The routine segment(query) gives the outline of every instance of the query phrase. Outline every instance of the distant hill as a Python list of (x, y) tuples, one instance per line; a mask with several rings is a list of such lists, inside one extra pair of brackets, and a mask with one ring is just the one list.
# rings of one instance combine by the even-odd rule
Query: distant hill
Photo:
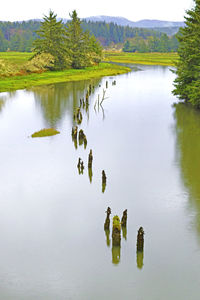
[(134, 22), (122, 17), (101, 16), (100, 16), (94, 16), (90, 17), (84, 18), (84, 20), (89, 21), (95, 22), (99, 22), (114, 23), (118, 25), (125, 26), (135, 27), (142, 28), (154, 28), (173, 27), (182, 27), (184, 26), (184, 22), (165, 21), (161, 20), (149, 20), (147, 19)]

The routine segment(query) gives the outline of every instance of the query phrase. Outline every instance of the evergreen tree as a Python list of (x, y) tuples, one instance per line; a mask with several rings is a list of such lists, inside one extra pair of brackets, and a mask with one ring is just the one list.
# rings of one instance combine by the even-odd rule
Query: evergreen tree
[(72, 68), (78, 69), (86, 67), (91, 65), (94, 63), (98, 63), (101, 59), (102, 54), (102, 50), (100, 46), (93, 35), (91, 37), (88, 31), (84, 32), (81, 26), (81, 22), (79, 18), (78, 17), (76, 10), (74, 10), (70, 16), (72, 18), (70, 22), (67, 23), (66, 34), (67, 38), (66, 39), (69, 58), (70, 59)]
[(62, 22), (63, 21), (57, 21), (56, 18), (57, 15), (52, 11), (49, 11), (49, 16), (45, 16), (40, 28), (37, 32), (37, 33), (40, 38), (35, 40), (34, 43), (34, 48), (33, 50), (38, 54), (44, 53), (48, 53), (52, 55), (55, 59), (54, 64), (54, 69), (61, 69), (65, 68), (67, 63), (66, 59), (65, 30), (64, 26)]
[(74, 10), (70, 16), (72, 19), (71, 21), (67, 23), (67, 46), (72, 68), (78, 69), (86, 66), (89, 64), (89, 60), (87, 54), (88, 47), (86, 34), (84, 33), (82, 28), (81, 27), (81, 22), (79, 18), (78, 17), (76, 10)]
[(180, 30), (180, 34), (178, 36), (179, 43), (179, 47), (178, 51), (180, 58), (177, 64), (177, 70), (174, 72), (178, 75), (174, 82), (175, 88), (173, 92), (176, 95), (181, 99), (185, 99), (185, 102), (189, 102), (196, 107), (200, 107), (200, 75), (199, 77), (200, 71), (200, 0), (195, 0), (195, 5), (193, 9), (187, 11), (187, 15), (185, 18), (185, 22), (186, 26)]

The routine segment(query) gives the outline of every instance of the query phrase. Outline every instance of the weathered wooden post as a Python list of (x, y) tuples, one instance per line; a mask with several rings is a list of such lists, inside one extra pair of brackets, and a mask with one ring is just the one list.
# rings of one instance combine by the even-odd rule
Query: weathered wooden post
[(108, 88), (108, 81), (106, 81), (106, 88)]
[(82, 129), (79, 131), (78, 140), (79, 138), (79, 145), (80, 147), (83, 143), (85, 134), (84, 133)]
[(102, 172), (102, 193), (104, 193), (106, 186), (106, 182), (107, 178), (104, 170)]
[(106, 230), (110, 229), (110, 219), (111, 209), (112, 208), (108, 207), (106, 212), (107, 214), (106, 219), (104, 225), (104, 229)]
[(128, 209), (124, 210), (123, 215), (121, 221), (121, 225), (122, 227), (126, 227), (127, 223), (127, 210)]
[(86, 149), (87, 145), (87, 139), (85, 135), (84, 136), (84, 141), (83, 139), (84, 145), (84, 149)]
[(80, 176), (81, 173), (81, 158), (80, 159), (79, 157), (77, 166), (78, 170)]
[(120, 220), (118, 216), (114, 216), (113, 219), (112, 235), (112, 242), (113, 246), (120, 246), (121, 242), (121, 227)]
[(82, 160), (80, 168), (81, 172), (81, 174), (83, 174), (84, 166), (84, 164)]
[(142, 252), (143, 252), (144, 246), (144, 232), (143, 227), (140, 227), (138, 231), (137, 238), (137, 251)]
[(106, 237), (106, 241), (108, 248), (110, 245), (110, 219), (111, 209), (112, 208), (108, 207), (106, 213), (107, 214), (106, 219), (104, 225), (104, 229)]
[(88, 157), (88, 168), (92, 168), (92, 164), (93, 158), (92, 151), (91, 149)]

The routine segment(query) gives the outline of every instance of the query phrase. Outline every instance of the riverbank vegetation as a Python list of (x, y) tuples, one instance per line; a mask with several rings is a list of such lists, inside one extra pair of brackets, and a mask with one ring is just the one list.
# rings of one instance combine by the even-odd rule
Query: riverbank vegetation
[(72, 81), (87, 80), (99, 77), (116, 75), (126, 73), (130, 71), (130, 68), (106, 63), (101, 63), (97, 66), (93, 66), (82, 69), (71, 69), (59, 71), (50, 71), (41, 73), (41, 74), (37, 73), (33, 73), (28, 75), (24, 75), (1, 77), (0, 84), (0, 92), (13, 91), (18, 89), (22, 89), (29, 88), (33, 86), (36, 86), (61, 82), (67, 82)]
[(105, 52), (104, 54), (105, 58), (104, 60), (108, 62), (124, 63), (135, 64), (157, 65), (159, 65), (174, 66), (175, 64), (178, 60), (178, 54), (176, 53), (127, 53), (121, 52), (114, 51), (110, 52)]
[(186, 27), (182, 28), (178, 37), (180, 45), (178, 52), (180, 58), (176, 66), (177, 67), (176, 71), (177, 77), (174, 82), (175, 88), (173, 92), (176, 95), (181, 99), (192, 104), (192, 105), (200, 109), (200, 79), (199, 75), (200, 69), (200, 33), (200, 0), (195, 0), (195, 6), (191, 10), (187, 11), (186, 22)]
[(32, 134), (31, 137), (34, 138), (39, 137), (43, 137), (52, 136), (60, 133), (60, 132), (53, 128), (46, 128), (44, 129), (43, 129)]

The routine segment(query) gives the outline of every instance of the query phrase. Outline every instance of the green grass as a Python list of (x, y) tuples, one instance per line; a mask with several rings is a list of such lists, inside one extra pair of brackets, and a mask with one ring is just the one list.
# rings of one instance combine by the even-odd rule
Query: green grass
[[(32, 73), (28, 75), (23, 75), (11, 76), (13, 75), (6, 76), (0, 73), (0, 92), (13, 91), (18, 89), (22, 89), (29, 88), (35, 86), (50, 84), (54, 83), (84, 80), (90, 79), (95, 77), (99, 77), (108, 76), (126, 73), (130, 71), (128, 67), (119, 66), (107, 63), (101, 63), (97, 66), (90, 67), (83, 69), (78, 70), (72, 69), (61, 71), (51, 71), (40, 73)], [(0, 55), (0, 60), (1, 60), (15, 67), (15, 70), (19, 70), (28, 60), (33, 54), (29, 53), (1, 52)]]
[(104, 53), (105, 57), (105, 61), (111, 62), (126, 63), (137, 64), (158, 65), (162, 65), (173, 66), (176, 64), (174, 63), (178, 61), (178, 54), (176, 53), (135, 53), (115, 52), (106, 52)]
[(9, 64), (16, 65), (20, 67), (21, 66), (29, 60), (33, 55), (33, 53), (21, 52), (0, 52), (0, 59), (2, 59), (9, 63)]
[(48, 129), (43, 129), (32, 134), (31, 137), (33, 138), (37, 137), (41, 137), (52, 136), (60, 133), (60, 132), (53, 128), (46, 128)]

